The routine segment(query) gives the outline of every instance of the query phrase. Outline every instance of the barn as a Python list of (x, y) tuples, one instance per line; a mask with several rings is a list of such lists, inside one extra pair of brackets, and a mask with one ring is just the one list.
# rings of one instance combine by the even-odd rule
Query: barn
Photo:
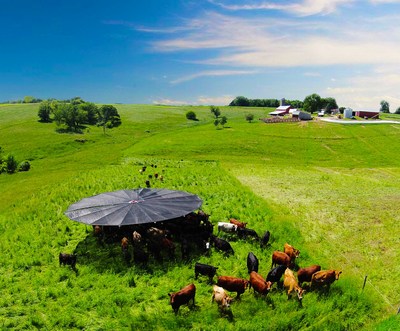
[(287, 114), (289, 114), (290, 109), (292, 109), (292, 106), (288, 105), (282, 105), (278, 107), (277, 107), (274, 112), (269, 113), (269, 115), (276, 116), (283, 116)]
[(373, 111), (364, 110), (360, 111), (356, 111), (356, 116), (363, 118), (370, 118), (379, 119), (379, 111)]

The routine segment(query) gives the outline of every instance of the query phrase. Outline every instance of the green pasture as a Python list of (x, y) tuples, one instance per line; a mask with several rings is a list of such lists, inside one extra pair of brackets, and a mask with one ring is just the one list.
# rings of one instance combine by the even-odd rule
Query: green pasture
[[(32, 170), (11, 175), (0, 174), (0, 329), (91, 330), (360, 330), (399, 330), (400, 285), (397, 279), (400, 272), (400, 219), (398, 208), (400, 197), (400, 124), (346, 126), (315, 121), (310, 122), (266, 124), (257, 119), (266, 116), (271, 109), (221, 107), (221, 113), (229, 119), (224, 128), (215, 128), (209, 107), (184, 107), (137, 105), (116, 105), (123, 124), (103, 134), (102, 128), (87, 127), (82, 134), (58, 134), (54, 123), (38, 123), (38, 105), (0, 105), (0, 145), (5, 153), (12, 153), (18, 161), (29, 160)], [(124, 262), (119, 244), (100, 245), (93, 236), (91, 227), (69, 220), (63, 213), (69, 205), (82, 198), (106, 191), (144, 187), (149, 174), (161, 173), (164, 180), (151, 179), (151, 186), (188, 191), (203, 198), (203, 208), (214, 224), (232, 217), (245, 221), (261, 235), (266, 229), (271, 231), (271, 246), (262, 250), (257, 242), (228, 237), (235, 251), (234, 256), (226, 257), (213, 250), (211, 256), (192, 255), (192, 260), (186, 263), (181, 259), (178, 248), (175, 260), (151, 261), (146, 268)], [(251, 250), (260, 259), (260, 272), (264, 277), (269, 272), (272, 250), (282, 250), (286, 241), (300, 249), (299, 265), (321, 264), (324, 269), (340, 269), (344, 273), (328, 292), (307, 291), (302, 306), (276, 288), (265, 298), (246, 291), (240, 300), (232, 304), (233, 320), (221, 315), (211, 300), (212, 289), (205, 278), (194, 279), (193, 267), (196, 261), (219, 266), (218, 274), (247, 278), (246, 257)], [(182, 306), (175, 317), (167, 295), (192, 282), (197, 286), (195, 308)], [(78, 253), (77, 272), (57, 264), (59, 252)], [(194, 110), (199, 121), (188, 121), (184, 115), (189, 110)], [(255, 114), (252, 124), (244, 121), (247, 113)], [(138, 171), (143, 165), (149, 166), (143, 175)]]

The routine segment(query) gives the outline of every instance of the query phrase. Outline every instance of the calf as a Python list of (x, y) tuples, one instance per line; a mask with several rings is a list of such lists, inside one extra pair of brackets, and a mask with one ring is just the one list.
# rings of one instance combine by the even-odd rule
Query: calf
[(170, 297), (170, 303), (175, 314), (177, 314), (180, 306), (186, 304), (188, 304), (191, 300), (194, 307), (195, 303), (195, 296), (196, 288), (194, 284), (191, 284), (186, 286), (179, 291), (174, 293), (167, 293)]
[(263, 247), (267, 246), (269, 242), (270, 238), (270, 231), (267, 230), (264, 234), (260, 241), (260, 246)]
[(277, 265), (284, 265), (288, 267), (291, 265), (291, 260), (289, 256), (285, 253), (280, 251), (274, 251), (272, 257), (272, 263), (271, 267), (273, 267)]
[(317, 265), (313, 265), (311, 266), (303, 268), (300, 268), (297, 273), (297, 277), (300, 285), (302, 285), (303, 282), (311, 282), (312, 275), (316, 272), (321, 270), (321, 266)]
[(259, 293), (263, 295), (267, 295), (269, 292), (271, 288), (272, 283), (269, 281), (265, 281), (261, 275), (254, 271), (253, 270), (250, 274), (250, 286), (253, 287), (254, 291)]
[(197, 279), (199, 274), (201, 274), (209, 277), (209, 283), (211, 284), (214, 277), (218, 268), (211, 265), (196, 263), (195, 266), (195, 279)]
[(292, 270), (288, 268), (285, 270), (284, 277), (284, 286), (287, 291), (288, 300), (289, 299), (292, 292), (295, 291), (297, 295), (299, 302), (301, 302), (303, 294), (304, 294), (305, 290), (302, 289), (298, 284), (297, 280), (296, 280)]
[(216, 301), (218, 305), (218, 307), (222, 310), (228, 309), (230, 307), (230, 303), (231, 303), (233, 299), (229, 296), (228, 295), (223, 288), (216, 285), (214, 285), (213, 288), (212, 302)]
[(216, 249), (224, 252), (227, 254), (234, 254), (233, 248), (231, 246), (229, 242), (225, 240), (212, 235), (211, 237), (210, 235), (210, 240), (213, 244)]
[(278, 265), (278, 266), (271, 270), (269, 272), (266, 279), (268, 281), (270, 281), (274, 283), (278, 283), (279, 282), (287, 267), (285, 266), (287, 265)]
[(259, 237), (255, 230), (247, 228), (237, 228), (237, 231), (239, 238), (244, 238), (251, 237), (257, 239), (259, 239)]
[(244, 293), (245, 289), (249, 287), (249, 283), (247, 280), (239, 278), (228, 276), (219, 276), (217, 280), (217, 285), (229, 291), (238, 293), (237, 294), (237, 298), (240, 298), (240, 295)]
[(247, 258), (247, 266), (249, 275), (252, 271), (258, 272), (259, 262), (256, 256), (251, 252), (249, 252)]
[(60, 266), (63, 265), (69, 265), (73, 268), (71, 269), (75, 269), (77, 259), (77, 255), (73, 254), (61, 253), (59, 255), (59, 262)]
[(228, 221), (230, 221), (230, 223), (235, 225), (239, 228), (245, 228), (247, 226), (247, 222), (241, 222), (233, 218), (232, 218)]
[(300, 254), (300, 251), (289, 244), (287, 243), (285, 243), (284, 246), (284, 252), (290, 257), (292, 262), (294, 262), (295, 258), (298, 258)]
[(223, 222), (218, 222), (218, 234), (220, 231), (228, 233), (233, 233), (237, 231), (237, 225), (229, 223)]
[(332, 283), (336, 280), (338, 280), (340, 275), (343, 271), (333, 270), (322, 270), (314, 273), (311, 278), (311, 287), (322, 286), (326, 285), (329, 288)]

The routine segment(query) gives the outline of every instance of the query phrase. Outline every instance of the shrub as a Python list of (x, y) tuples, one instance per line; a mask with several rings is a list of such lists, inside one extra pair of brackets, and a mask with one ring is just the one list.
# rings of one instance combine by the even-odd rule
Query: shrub
[(6, 171), (9, 173), (13, 173), (17, 170), (18, 164), (16, 160), (13, 155), (9, 154), (6, 158), (5, 160), (6, 166)]
[(24, 161), (20, 163), (18, 167), (18, 171), (29, 171), (30, 169), (30, 163), (28, 161)]
[(188, 120), (192, 120), (196, 121), (197, 120), (196, 115), (194, 111), (191, 110), (186, 113), (186, 117)]
[(245, 118), (247, 122), (248, 121), (250, 124), (251, 122), (254, 118), (254, 115), (252, 114), (246, 114)]

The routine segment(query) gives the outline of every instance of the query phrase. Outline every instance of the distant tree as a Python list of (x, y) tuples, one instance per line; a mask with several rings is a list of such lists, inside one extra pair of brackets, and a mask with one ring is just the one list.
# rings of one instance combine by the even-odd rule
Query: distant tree
[(82, 111), (86, 113), (86, 123), (92, 125), (96, 124), (97, 122), (98, 115), (99, 111), (98, 107), (93, 103), (89, 102), (86, 102), (78, 104), (78, 108)]
[(306, 97), (303, 102), (303, 106), (304, 110), (311, 113), (318, 112), (321, 107), (321, 98), (319, 95), (314, 93)]
[(85, 101), (80, 97), (75, 97), (71, 99), (70, 98), (70, 103), (74, 105), (77, 105), (85, 103)]
[(395, 114), (400, 114), (400, 107), (398, 107), (395, 112)]
[(23, 103), (32, 103), (35, 98), (31, 96), (25, 96), (23, 100)]
[(121, 123), (120, 114), (119, 116), (117, 108), (111, 105), (104, 105), (99, 108), (99, 110), (98, 125), (103, 127), (103, 133), (105, 133), (106, 126), (108, 128), (118, 127)]
[(46, 123), (51, 122), (51, 120), (52, 106), (50, 101), (44, 101), (40, 103), (39, 108), (38, 114), (40, 123), (41, 122), (45, 122)]
[(191, 110), (186, 113), (186, 118), (189, 120), (197, 121), (195, 120), (197, 120), (196, 115), (194, 111)]
[(332, 109), (338, 109), (338, 106), (335, 99), (331, 97), (326, 97), (328, 98), (321, 98), (321, 100), (322, 108), (326, 110), (324, 111), (329, 114), (332, 112)]
[(238, 96), (228, 105), (231, 106), (241, 106), (243, 107), (250, 106), (250, 102), (249, 99), (243, 96)]
[(224, 126), (227, 122), (228, 121), (226, 116), (222, 116), (220, 119), (220, 123), (223, 128)]
[(6, 170), (8, 173), (12, 173), (16, 172), (18, 165), (18, 163), (13, 155), (9, 154), (5, 159), (4, 163), (6, 164)]
[(346, 107), (341, 107), (340, 106), (339, 111), (342, 115), (344, 113), (344, 109), (348, 108)]
[(214, 115), (217, 120), (221, 114), (221, 112), (219, 108), (219, 107), (214, 106), (210, 106), (210, 110), (213, 115)]
[(390, 107), (388, 102), (384, 100), (383, 99), (380, 103), (381, 106), (380, 111), (381, 112), (385, 113), (389, 113), (390, 111), (389, 107), (390, 109)]
[(254, 118), (254, 115), (250, 113), (251, 114), (246, 114), (245, 116), (246, 122), (247, 120), (250, 124), (253, 120)]

